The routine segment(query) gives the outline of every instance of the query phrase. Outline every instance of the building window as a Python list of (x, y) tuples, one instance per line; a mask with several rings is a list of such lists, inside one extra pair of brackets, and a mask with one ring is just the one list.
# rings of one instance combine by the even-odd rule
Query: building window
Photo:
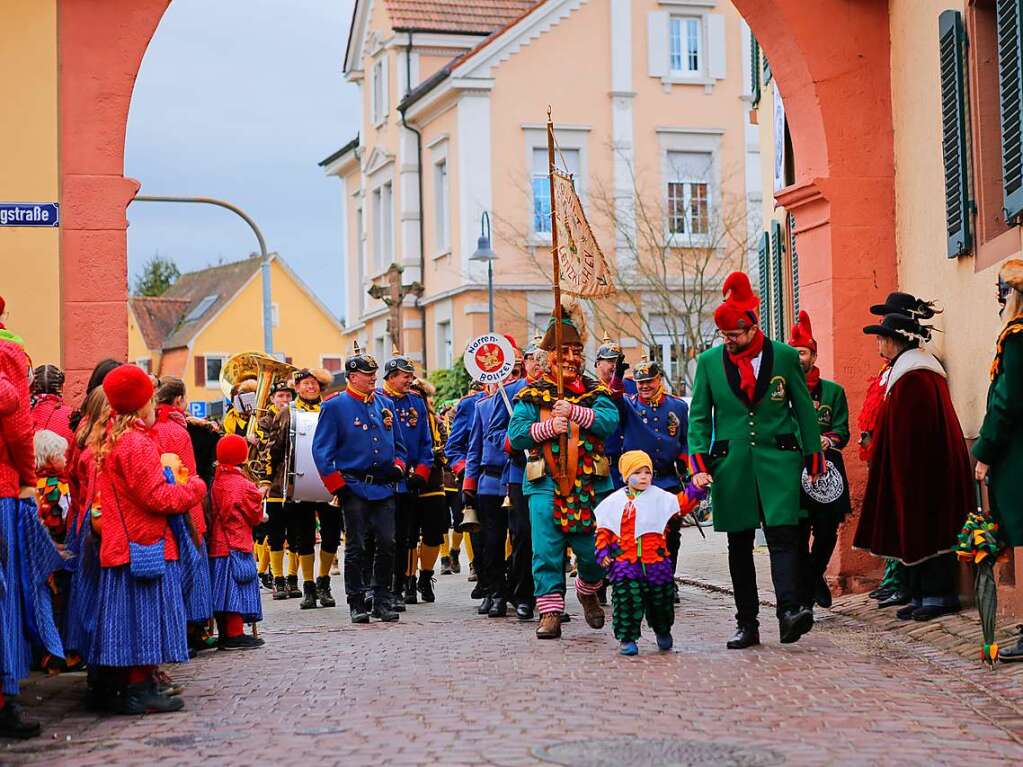
[(381, 364), (388, 358), (385, 356), (386, 352), (385, 339), (383, 335), (376, 337), (374, 341), (374, 355), (378, 363)]
[(198, 304), (197, 303), (185, 317), (184, 322), (192, 322), (200, 320), (219, 298), (218, 294), (206, 295)]
[(364, 312), (366, 304), (366, 292), (364, 288), (365, 278), (365, 260), (364, 245), (365, 241), (364, 220), (364, 213), (361, 206), (356, 209), (356, 252), (357, 290), (359, 297), (359, 304), (360, 312)]
[(669, 65), (671, 73), (675, 75), (695, 75), (700, 73), (702, 68), (702, 32), (700, 19), (691, 17), (670, 17), (669, 42), (670, 58)]
[(451, 367), (452, 363), (453, 343), (451, 320), (437, 322), (437, 354), (438, 358), (437, 367), (441, 369), (445, 369)]
[(678, 152), (668, 151), (667, 209), (668, 231), (670, 235), (707, 235), (710, 229), (710, 187), (709, 183), (712, 167), (712, 154), (703, 152)]
[(205, 355), (205, 386), (208, 388), (218, 388), (222, 367), (226, 359), (224, 356), (217, 356)]
[[(532, 153), (532, 188), (533, 232), (539, 234), (551, 234), (551, 208), (548, 152), (547, 148), (533, 148)], [(577, 194), (582, 196), (580, 170), (580, 149), (561, 149), (556, 152), (555, 161), (559, 169), (572, 175), (575, 180)]]
[(374, 124), (379, 125), (383, 122), (387, 114), (387, 80), (386, 57), (382, 57), (373, 65), (372, 74), (372, 111)]
[(321, 367), (326, 370), (332, 373), (342, 372), (343, 368), (343, 360), (341, 356), (321, 356)]
[(541, 311), (532, 313), (532, 320), (530, 328), (530, 335), (544, 335), (548, 326), (552, 315), (552, 311)]
[(147, 357), (148, 358), (141, 358), (136, 360), (135, 364), (146, 372), (152, 374), (152, 359)]
[(435, 224), (435, 245), (438, 253), (443, 253), (450, 250), (449, 237), (448, 212), (449, 208), (448, 197), (449, 193), (447, 165), (446, 160), (442, 160), (434, 165)]
[(272, 327), (278, 327), (280, 319), (279, 305), (276, 303), (271, 303), (271, 321)]
[(392, 262), (393, 236), (393, 211), (392, 188), (391, 182), (387, 182), (373, 191), (374, 212), (374, 244), (375, 264), (378, 270), (382, 270)]

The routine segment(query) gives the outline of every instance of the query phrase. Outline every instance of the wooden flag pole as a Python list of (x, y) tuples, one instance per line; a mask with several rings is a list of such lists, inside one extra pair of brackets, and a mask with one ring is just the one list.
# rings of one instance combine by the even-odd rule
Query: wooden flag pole
[[(551, 211), (552, 263), (552, 270), (554, 302), (555, 334), (554, 366), (557, 371), (556, 382), (558, 399), (564, 399), (564, 383), (561, 371), (562, 315), (558, 237), (554, 173), (556, 167), (555, 156), (554, 131), (550, 105), (547, 106), (547, 134), (549, 169), (549, 182)], [(559, 477), (564, 477), (567, 470), (567, 435), (562, 433), (559, 437)]]

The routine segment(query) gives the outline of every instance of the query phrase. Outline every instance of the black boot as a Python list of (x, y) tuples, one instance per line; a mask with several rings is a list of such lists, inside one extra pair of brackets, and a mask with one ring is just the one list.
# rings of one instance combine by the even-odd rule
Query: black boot
[(417, 584), (416, 575), (411, 575), (406, 577), (404, 588), (404, 600), (405, 604), (418, 604)]
[(303, 584), (303, 589), (304, 595), (300, 605), (300, 609), (309, 609), (317, 607), (317, 587), (315, 583), (311, 581), (305, 581)]
[(999, 660), (1006, 663), (1015, 662), (1023, 662), (1023, 624), (1019, 624), (1016, 629), (1021, 633), (1019, 639), (1015, 646), (1009, 646), (999, 651)]
[(323, 607), (336, 607), (336, 602), (332, 595), (331, 590), (330, 575), (326, 576), (319, 576), (316, 580), (316, 592), (317, 598)]
[(478, 608), (476, 612), (480, 615), (488, 615), (493, 604), (493, 600), (490, 596), (486, 596)]
[(520, 620), (532, 620), (534, 616), (534, 610), (532, 605), (528, 602), (522, 602), (517, 605), (516, 610), (516, 617)]
[(433, 576), (434, 574), (432, 570), (421, 570), (418, 578), (417, 589), (422, 598), (423, 602), (430, 603), (435, 602), (435, 594), (433, 588)]
[(779, 620), (780, 643), (785, 644), (797, 642), (801, 636), (809, 632), (813, 626), (813, 614), (811, 610), (802, 606), (783, 613)]
[(507, 601), (502, 598), (493, 599), (492, 604), (488, 612), (488, 616), (492, 618), (506, 617), (507, 613)]
[(385, 596), (377, 594), (374, 599), (374, 603), (371, 616), (383, 622), (394, 622), (399, 620), (399, 614), (393, 609), (389, 599)]
[(441, 556), (441, 575), (449, 575), (453, 573), (449, 556)]
[(451, 572), (458, 575), (461, 571), (460, 558), (460, 549), (450, 549), (450, 562)]
[(370, 614), (369, 609), (366, 604), (366, 600), (360, 595), (350, 597), (348, 601), (350, 609), (351, 620), (353, 624), (368, 624), (370, 621)]
[(264, 588), (269, 589), (273, 589), (274, 578), (271, 572), (267, 571), (260, 574), (259, 577), (261, 583)]
[(298, 582), (298, 575), (287, 575), (288, 598), (298, 598), (303, 596), (303, 592), (299, 589)]
[(826, 609), (831, 607), (833, 603), (832, 594), (828, 584), (825, 579), (821, 577), (816, 587), (815, 592), (814, 599), (817, 605)]
[(147, 682), (142, 684), (132, 685), (127, 685), (124, 689), (121, 708), (121, 714), (136, 715), (150, 713), (163, 713), (181, 710), (184, 706), (183, 700), (179, 697), (169, 697), (158, 692), (152, 682)]
[(27, 739), (39, 736), (42, 728), (38, 722), (27, 720), (22, 717), (21, 709), (18, 704), (8, 701), (0, 711), (0, 737), (23, 739)]
[(272, 598), (275, 600), (285, 600), (289, 598), (289, 588), (286, 579), (282, 576), (274, 577), (273, 586), (273, 591)]
[(727, 649), (743, 649), (760, 644), (759, 630), (757, 626), (740, 624), (738, 626), (735, 634), (726, 644)]

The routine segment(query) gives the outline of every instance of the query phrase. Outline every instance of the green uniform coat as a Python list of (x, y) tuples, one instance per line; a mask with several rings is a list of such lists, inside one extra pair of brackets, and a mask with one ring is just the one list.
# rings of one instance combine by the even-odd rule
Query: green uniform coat
[(1019, 479), (1023, 474), (1023, 331), (1005, 336), (998, 373), (992, 381), (988, 393), (986, 414), (972, 452), (977, 459), (989, 465), (989, 495), (993, 517), (999, 523), (1002, 540), (1009, 546), (1023, 546), (1023, 496)]
[(814, 404), (810, 396), (795, 348), (765, 339), (753, 403), (749, 402), (739, 386), (740, 373), (721, 345), (706, 351), (699, 356), (690, 409), (688, 444), (693, 472), (707, 471), (714, 476), (712, 490), (714, 530), (738, 533), (761, 525), (761, 509), (766, 526), (797, 525), (800, 519), (801, 472), (806, 459), (820, 462), (820, 436)]
[(801, 503), (804, 516), (811, 516), (815, 522), (822, 522), (830, 518), (837, 525), (851, 510), (849, 485), (841, 450), (848, 444), (850, 438), (848, 402), (843, 387), (832, 381), (821, 378), (817, 386), (810, 394), (816, 408), (818, 425), (821, 435), (830, 438), (832, 448), (825, 452), (826, 460), (832, 463), (843, 481), (843, 491), (840, 497), (830, 504), (822, 504), (811, 499), (803, 491), (801, 499)]

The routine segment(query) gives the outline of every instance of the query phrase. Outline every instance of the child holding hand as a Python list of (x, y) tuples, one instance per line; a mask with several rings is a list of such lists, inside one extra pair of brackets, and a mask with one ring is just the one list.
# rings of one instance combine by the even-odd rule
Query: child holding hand
[(607, 570), (612, 589), (613, 633), (620, 643), (620, 654), (630, 656), (638, 654), (637, 640), (640, 636), (644, 615), (655, 634), (658, 648), (665, 652), (673, 646), (671, 631), (674, 620), (673, 566), (664, 533), (669, 520), (676, 515), (690, 513), (706, 493), (691, 487), (677, 496), (653, 485), (652, 459), (644, 451), (632, 450), (621, 455), (618, 465), (625, 485), (607, 497), (595, 510), (597, 529), (595, 544), (595, 560)]

